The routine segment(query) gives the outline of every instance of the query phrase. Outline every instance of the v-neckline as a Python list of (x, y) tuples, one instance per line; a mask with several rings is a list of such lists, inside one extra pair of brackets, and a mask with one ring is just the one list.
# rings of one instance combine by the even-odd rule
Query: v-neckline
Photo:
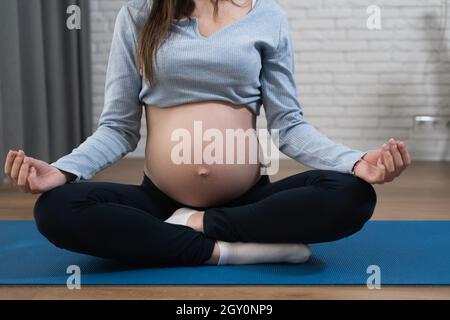
[[(194, 29), (196, 34), (199, 38), (204, 40), (206, 41), (211, 39), (220, 33), (240, 23), (246, 19), (253, 14), (255, 10), (258, 6), (261, 1), (264, 1), (262, 0), (257, 0), (252, 8), (247, 14), (232, 22), (219, 29), (208, 36), (204, 36), (200, 31), (197, 17), (191, 17), (190, 20), (192, 20), (194, 24)], [(184, 18), (182, 19), (178, 19), (174, 21), (189, 21), (189, 18)]]

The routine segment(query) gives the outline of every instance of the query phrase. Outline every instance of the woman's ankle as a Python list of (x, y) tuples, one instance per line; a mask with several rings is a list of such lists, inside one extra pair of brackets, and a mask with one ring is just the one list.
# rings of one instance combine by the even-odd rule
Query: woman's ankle
[(203, 224), (204, 212), (200, 212), (200, 211), (191, 215), (187, 221), (187, 226), (190, 227), (196, 231), (199, 232), (203, 233), (204, 232), (203, 228)]
[(218, 265), (220, 257), (220, 248), (217, 242), (216, 241), (211, 257), (205, 263), (205, 264), (210, 265)]

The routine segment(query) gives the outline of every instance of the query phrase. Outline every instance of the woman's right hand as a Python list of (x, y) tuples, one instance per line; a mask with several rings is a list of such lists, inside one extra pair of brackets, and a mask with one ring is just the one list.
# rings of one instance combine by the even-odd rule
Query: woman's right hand
[(55, 167), (51, 166), (47, 163), (43, 161), (26, 156), (22, 150), (16, 151), (11, 150), (8, 154), (5, 163), (4, 172), (11, 180), (14, 186), (24, 193), (29, 193), (36, 194), (43, 193), (66, 183), (67, 179), (66, 175), (61, 171)]

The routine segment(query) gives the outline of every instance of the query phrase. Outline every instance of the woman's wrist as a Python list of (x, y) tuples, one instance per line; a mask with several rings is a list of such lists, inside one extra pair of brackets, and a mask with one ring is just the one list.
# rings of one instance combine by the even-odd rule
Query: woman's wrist
[(66, 184), (68, 182), (74, 181), (76, 178), (76, 176), (75, 175), (68, 172), (64, 171), (60, 169), (57, 169), (65, 176), (66, 180)]
[(353, 165), (351, 172), (355, 177), (356, 175), (356, 168), (358, 164), (364, 160), (364, 158), (367, 154), (367, 151), (365, 154), (361, 156), (361, 158), (356, 161)]

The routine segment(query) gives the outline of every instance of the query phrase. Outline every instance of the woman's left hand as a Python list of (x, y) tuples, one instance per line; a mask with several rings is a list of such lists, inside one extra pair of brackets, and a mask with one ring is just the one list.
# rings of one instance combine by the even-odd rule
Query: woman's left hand
[(377, 150), (370, 150), (363, 158), (363, 159), (356, 164), (354, 172), (356, 176), (372, 184), (381, 184), (392, 181), (397, 177), (410, 165), (411, 161), (410, 156), (405, 143), (403, 142), (390, 139), (387, 143), (383, 144), (381, 148)]

